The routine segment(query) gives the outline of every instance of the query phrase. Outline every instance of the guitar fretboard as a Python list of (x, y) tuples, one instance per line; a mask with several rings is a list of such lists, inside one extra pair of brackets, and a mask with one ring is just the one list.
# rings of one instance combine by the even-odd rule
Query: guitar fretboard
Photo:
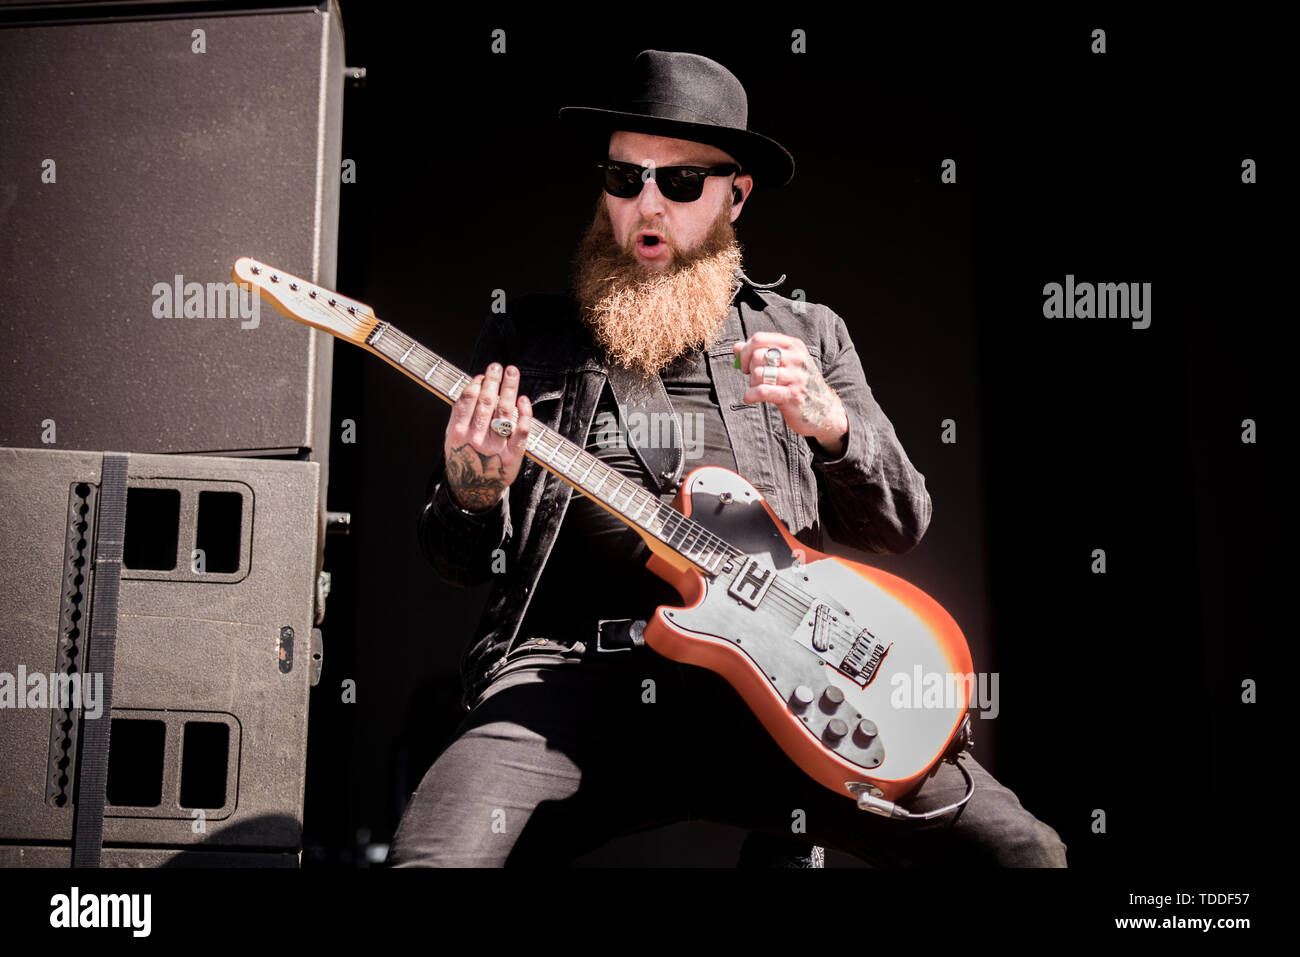
[[(534, 421), (524, 453), (608, 508), (626, 523), (643, 530), (709, 574), (717, 574), (729, 561), (743, 556), (742, 552), (663, 501), (652, 492), (547, 426)], [(364, 342), (407, 374), (451, 404), (456, 402), (472, 377), (386, 322), (380, 321)]]

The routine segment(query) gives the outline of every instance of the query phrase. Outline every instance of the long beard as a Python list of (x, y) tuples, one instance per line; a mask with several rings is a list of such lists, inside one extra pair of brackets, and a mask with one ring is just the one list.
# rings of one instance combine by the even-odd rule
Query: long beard
[(574, 290), (584, 321), (608, 362), (639, 371), (644, 379), (654, 375), (678, 357), (713, 344), (721, 332), (730, 307), (736, 273), (741, 264), (741, 250), (730, 221), (731, 202), (726, 203), (703, 241), (694, 249), (682, 250), (670, 234), (665, 234), (673, 254), (671, 267), (661, 273), (651, 272), (636, 259), (635, 249), (618, 247), (603, 196), (598, 200), (596, 213), (576, 252), (574, 263)]

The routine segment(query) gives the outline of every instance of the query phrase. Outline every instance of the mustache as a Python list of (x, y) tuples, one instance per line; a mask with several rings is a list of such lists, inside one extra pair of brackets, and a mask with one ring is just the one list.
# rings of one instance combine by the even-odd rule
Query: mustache
[(667, 245), (673, 254), (675, 260), (681, 260), (682, 250), (675, 237), (666, 225), (653, 223), (648, 221), (640, 221), (630, 231), (622, 250), (631, 260), (636, 261), (635, 249), (637, 235), (643, 231), (650, 231), (659, 234), (661, 243)]
[[(639, 219), (629, 232), (625, 243), (619, 244), (614, 234), (613, 226), (602, 196), (597, 199), (593, 216), (586, 232), (581, 239), (571, 262), (572, 275), (576, 285), (584, 285), (579, 275), (585, 268), (588, 274), (585, 278), (589, 283), (593, 266), (602, 267), (611, 281), (661, 282), (701, 261), (713, 258), (735, 243), (735, 234), (730, 225), (731, 201), (723, 206), (703, 239), (692, 249), (683, 248), (672, 228), (665, 223)], [(636, 236), (645, 229), (659, 234), (672, 253), (672, 261), (666, 270), (656, 274), (648, 273), (636, 251)]]

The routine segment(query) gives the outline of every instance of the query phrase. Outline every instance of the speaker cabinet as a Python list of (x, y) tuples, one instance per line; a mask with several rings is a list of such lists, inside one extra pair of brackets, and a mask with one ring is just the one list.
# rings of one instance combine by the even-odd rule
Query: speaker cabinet
[[(111, 715), (94, 715), (95, 649), (87, 649), (88, 622), (94, 621), (94, 557), (100, 530), (101, 453), (0, 448), (0, 693), (0, 743), (6, 766), (0, 781), (0, 864), (69, 863), (81, 736), (90, 720), (111, 720), (104, 828), (104, 864), (219, 863), (295, 864), (301, 841), (309, 691), (321, 667), (320, 637), (312, 628), (320, 464), (252, 458), (130, 455)], [(81, 676), (80, 701), (71, 695), (71, 674)]]
[(229, 285), (235, 259), (247, 254), (333, 287), (337, 247), (344, 65), (342, 28), (337, 5), (258, 11), (138, 4), (0, 5), (0, 224), (0, 326), (6, 339), (0, 378), (0, 445), (179, 453), (311, 455), (327, 469), (332, 337), (285, 319)]

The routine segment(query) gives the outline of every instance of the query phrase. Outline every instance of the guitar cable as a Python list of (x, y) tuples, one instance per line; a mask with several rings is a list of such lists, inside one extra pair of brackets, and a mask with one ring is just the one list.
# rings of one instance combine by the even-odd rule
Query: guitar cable
[(975, 787), (972, 777), (967, 770), (959, 761), (960, 754), (973, 745), (973, 732), (968, 715), (953, 742), (953, 746), (943, 759), (955, 765), (966, 780), (967, 788), (965, 795), (955, 803), (925, 812), (911, 812), (896, 803), (871, 794), (865, 787), (851, 788), (856, 794), (856, 801), (859, 808), (887, 818), (909, 820), (928, 820), (956, 810), (963, 806), (973, 794)]
[(864, 791), (857, 796), (857, 805), (860, 809), (893, 819), (918, 820), (927, 820), (958, 809), (966, 803), (974, 792), (973, 780), (966, 768), (954, 759), (953, 762), (965, 778), (967, 783), (967, 791), (961, 800), (947, 806), (920, 813), (909, 811), (895, 803), (872, 795)]

